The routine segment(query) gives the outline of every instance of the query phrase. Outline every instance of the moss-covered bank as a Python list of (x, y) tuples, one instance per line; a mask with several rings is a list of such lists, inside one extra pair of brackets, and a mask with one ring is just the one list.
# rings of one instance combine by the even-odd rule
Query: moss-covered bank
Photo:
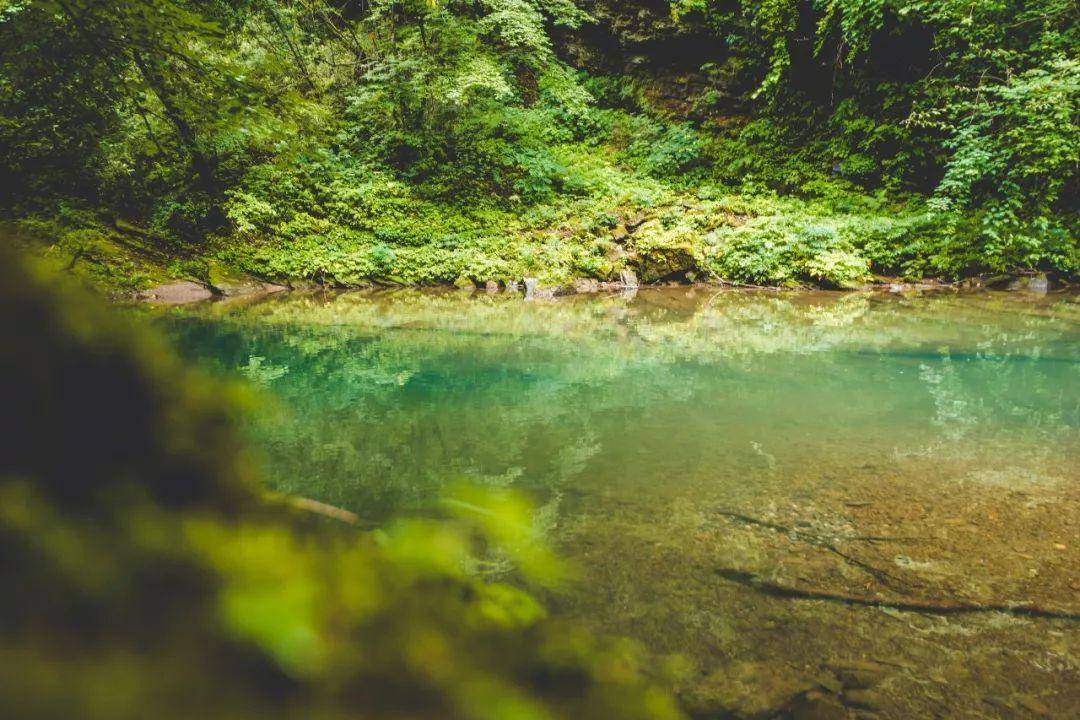
[(869, 194), (840, 181), (809, 184), (802, 192), (782, 195), (762, 188), (734, 188), (692, 173), (681, 179), (659, 179), (621, 161), (617, 145), (562, 145), (559, 154), (580, 180), (582, 191), (541, 204), (494, 198), (452, 201), (426, 198), (414, 188), (377, 171), (359, 180), (328, 170), (304, 189), (304, 201), (274, 192), (276, 178), (266, 178), (266, 196), (238, 195), (228, 204), (229, 227), (192, 242), (173, 240), (110, 214), (70, 203), (14, 221), (19, 236), (39, 253), (115, 296), (131, 295), (174, 280), (194, 280), (223, 295), (255, 291), (263, 284), (352, 287), (372, 284), (484, 286), (493, 283), (503, 286), (531, 277), (547, 288), (569, 287), (577, 279), (621, 283), (632, 273), (639, 283), (696, 282), (789, 287), (855, 288), (886, 278), (952, 280), (1048, 272), (1053, 280), (1071, 281), (1080, 267), (1080, 250), (1071, 234), (1027, 257), (1017, 250), (996, 257), (985, 254), (971, 222), (934, 212), (922, 197)]

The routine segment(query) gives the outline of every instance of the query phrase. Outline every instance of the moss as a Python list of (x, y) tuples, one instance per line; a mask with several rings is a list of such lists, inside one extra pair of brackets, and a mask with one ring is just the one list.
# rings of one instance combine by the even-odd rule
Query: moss
[[(818, 176), (804, 181), (799, 191), (779, 195), (746, 178), (738, 188), (723, 184), (722, 168), (660, 178), (642, 153), (664, 152), (621, 145), (618, 132), (607, 143), (579, 142), (556, 145), (552, 152), (565, 173), (562, 194), (529, 204), (519, 199), (427, 197), (419, 186), (405, 184), (378, 170), (361, 176), (347, 159), (328, 156), (321, 165), (270, 166), (250, 172), (246, 189), (233, 193), (226, 208), (230, 229), (197, 244), (172, 244), (129, 225), (109, 226), (89, 212), (66, 208), (21, 222), (38, 239), (40, 251), (111, 293), (129, 293), (175, 277), (193, 277), (220, 288), (253, 277), (282, 282), (315, 282), (338, 286), (360, 286), (374, 282), (413, 285), (505, 282), (531, 276), (548, 285), (561, 285), (580, 277), (617, 281), (622, 270), (634, 269), (644, 282), (687, 279), (771, 285), (817, 285), (842, 288), (856, 287), (873, 273), (911, 277), (965, 275), (1016, 268), (1016, 261), (992, 260), (983, 253), (977, 220), (965, 224), (932, 212), (920, 197), (869, 194), (840, 179)], [(1075, 246), (1065, 234), (1041, 261), (1067, 275), (1080, 267)], [(614, 111), (616, 125), (629, 117)]]
[(119, 222), (111, 226), (89, 212), (73, 210), (69, 207), (61, 207), (57, 212), (21, 218), (7, 227), (4, 232), (19, 245), (30, 248), (51, 266), (113, 296), (129, 295), (180, 276), (175, 265), (175, 260), (162, 250), (155, 240), (128, 223)]

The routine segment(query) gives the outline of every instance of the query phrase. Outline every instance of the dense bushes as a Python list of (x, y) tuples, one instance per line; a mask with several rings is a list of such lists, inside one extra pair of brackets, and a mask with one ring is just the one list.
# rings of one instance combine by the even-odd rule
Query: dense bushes
[[(823, 172), (872, 186), (932, 191), (931, 209), (974, 257), (964, 267), (950, 261), (951, 271), (966, 272), (1040, 266), (1075, 272), (1065, 238), (1076, 235), (1077, 175), (1080, 152), (1078, 64), (1070, 58), (1080, 38), (1075, 7), (1065, 0), (966, 2), (954, 0), (773, 0), (735, 5), (704, 0), (679, 0), (671, 4), (676, 15), (707, 23), (727, 44), (746, 83), (756, 87), (757, 117), (743, 129), (735, 146), (721, 149), (729, 176), (750, 172), (777, 188), (794, 189), (792, 179), (808, 174), (798, 166), (815, 165)], [(784, 149), (788, 157), (772, 167), (769, 153), (755, 157), (744, 150), (765, 145)]]

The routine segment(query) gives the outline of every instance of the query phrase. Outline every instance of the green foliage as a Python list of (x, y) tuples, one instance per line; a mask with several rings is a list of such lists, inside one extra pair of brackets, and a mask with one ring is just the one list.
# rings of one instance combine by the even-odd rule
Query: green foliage
[[(1037, 268), (1073, 275), (1077, 269), (1078, 66), (1069, 53), (1080, 39), (1069, 0), (966, 2), (955, 0), (672, 1), (665, 27), (642, 28), (634, 38), (641, 66), (572, 67), (588, 37), (603, 30), (571, 0), (485, 0), (475, 3), (377, 0), (359, 7), (260, 0), (239, 5), (185, 0), (128, 0), (118, 3), (49, 0), (41, 3), (8, 3), (0, 15), (0, 167), (15, 181), (5, 215), (32, 219), (56, 256), (77, 257), (73, 270), (113, 289), (138, 289), (165, 273), (204, 275), (208, 258), (263, 277), (344, 284), (506, 281), (530, 274), (558, 284), (582, 274), (606, 280), (648, 258), (619, 257), (597, 215), (626, 219), (678, 201), (706, 213), (699, 201), (710, 193), (798, 201), (764, 210), (779, 223), (768, 232), (741, 231), (732, 260), (715, 268), (741, 281), (855, 283), (866, 259), (874, 272), (949, 275)], [(680, 22), (715, 43), (717, 56), (686, 76), (668, 78), (661, 34), (679, 31)], [(876, 228), (887, 205), (886, 234), (808, 242), (803, 230), (825, 217), (843, 226), (859, 216)], [(700, 260), (714, 222), (695, 220), (680, 239), (642, 238), (643, 248), (689, 246)], [(57, 208), (93, 209), (75, 223)], [(636, 11), (593, 4), (597, 13)]]
[(412, 3), (375, 2), (360, 24), (360, 30), (377, 41), (355, 88), (347, 92), (346, 118), (340, 137), (352, 154), (394, 167), (403, 177), (425, 185), (427, 192), (446, 197), (484, 191), (533, 200), (549, 196), (559, 185), (562, 169), (552, 158), (549, 143), (580, 128), (589, 98), (568, 69), (555, 58), (547, 29), (549, 23), (576, 27), (585, 17), (571, 2), (542, 3), (523, 0), (491, 0), (466, 9), (453, 3)]
[(701, 141), (695, 129), (687, 123), (681, 123), (664, 126), (642, 120), (632, 124), (630, 131), (633, 138), (626, 155), (645, 172), (661, 177), (670, 177), (689, 169), (701, 162)]
[(758, 116), (743, 129), (734, 145), (717, 151), (718, 168), (729, 178), (750, 175), (776, 189), (793, 190), (812, 176), (831, 174), (864, 184), (876, 184), (892, 189), (935, 189), (933, 206), (943, 225), (965, 233), (974, 256), (966, 270), (1053, 266), (1070, 273), (1069, 249), (1061, 246), (1074, 221), (1079, 148), (1077, 138), (1077, 65), (1069, 53), (1080, 40), (1075, 9), (1067, 0), (964, 2), (957, 0), (778, 0), (739, 4), (735, 13), (727, 3), (673, 1), (674, 16), (705, 12), (717, 34), (726, 36), (761, 104)]
[(725, 228), (715, 233), (710, 240), (716, 253), (710, 267), (722, 277), (749, 284), (792, 285), (808, 282), (843, 288), (855, 286), (867, 278), (869, 262), (859, 255), (853, 243), (848, 237), (851, 229), (824, 223), (799, 227), (788, 218), (765, 218), (753, 220), (736, 228)]
[(1058, 58), (1047, 68), (1036, 68), (1012, 77), (1002, 84), (990, 84), (967, 98), (962, 97), (949, 108), (956, 117), (957, 130), (948, 144), (953, 151), (933, 203), (940, 211), (977, 208), (989, 263), (1001, 268), (1017, 265), (1036, 266), (1054, 241), (1053, 236), (1062, 234), (1066, 229), (1050, 220), (1068, 182), (1074, 182), (1080, 150), (1080, 126), (1075, 122), (1080, 109), (1080, 62)]
[(76, 204), (60, 203), (53, 212), (24, 218), (5, 231), (21, 246), (38, 249), (48, 264), (112, 295), (122, 296), (168, 281), (170, 274), (165, 268), (171, 259), (163, 251), (161, 240), (125, 223), (106, 224), (95, 214)]

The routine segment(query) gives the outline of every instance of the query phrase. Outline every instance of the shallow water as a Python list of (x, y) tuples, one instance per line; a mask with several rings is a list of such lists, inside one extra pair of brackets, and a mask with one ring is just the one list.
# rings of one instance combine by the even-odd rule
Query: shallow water
[[(676, 683), (689, 708), (702, 716), (1074, 717), (1080, 714), (1080, 622), (1002, 612), (920, 613), (888, 607), (911, 601), (970, 606), (1022, 604), (1064, 614), (1080, 614), (1080, 305), (1076, 297), (991, 294), (914, 297), (857, 294), (741, 292), (696, 288), (525, 302), (519, 296), (410, 291), (298, 294), (164, 311), (160, 319), (186, 356), (261, 384), (277, 402), (252, 429), (273, 486), (350, 509), (374, 523), (394, 513), (430, 513), (445, 483), (459, 479), (531, 493), (550, 541), (581, 570), (579, 587), (550, 599), (559, 614), (639, 640), (656, 654), (678, 653), (688, 660)], [(816, 599), (769, 594), (762, 584), (814, 594)]]

